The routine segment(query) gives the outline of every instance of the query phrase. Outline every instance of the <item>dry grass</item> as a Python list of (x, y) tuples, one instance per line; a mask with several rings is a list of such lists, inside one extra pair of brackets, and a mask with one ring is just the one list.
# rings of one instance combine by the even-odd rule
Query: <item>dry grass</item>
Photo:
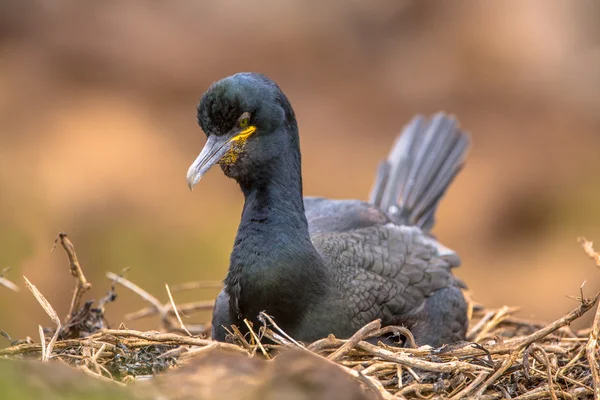
[[(247, 323), (250, 333), (244, 336), (237, 328), (230, 333), (234, 344), (214, 342), (206, 338), (209, 326), (184, 326), (178, 314), (213, 308), (211, 301), (175, 305), (167, 285), (170, 301), (165, 304), (122, 276), (109, 273), (113, 286), (107, 297), (94, 309), (89, 302), (81, 306), (82, 297), (90, 285), (85, 279), (72, 245), (64, 233), (57, 238), (69, 257), (70, 270), (77, 283), (70, 310), (65, 322), (61, 323), (52, 307), (32, 284), (27, 284), (58, 328), (42, 333), (43, 343), (16, 342), (10, 347), (0, 350), (0, 358), (37, 358), (47, 361), (62, 360), (97, 378), (121, 384), (152, 375), (216, 348), (267, 359), (275, 358), (282, 348), (292, 348), (316, 354), (328, 363), (340, 369), (385, 399), (422, 398), (443, 398), (454, 399), (474, 397), (485, 399), (559, 399), (600, 398), (600, 370), (599, 366), (600, 310), (597, 305), (599, 296), (584, 298), (582, 287), (577, 307), (552, 323), (546, 324), (521, 319), (515, 316), (519, 308), (503, 307), (493, 311), (474, 306), (467, 341), (438, 349), (426, 347), (415, 348), (410, 332), (401, 327), (381, 327), (380, 321), (373, 321), (346, 341), (331, 336), (308, 345), (297, 342), (278, 327), (268, 315), (260, 314), (261, 327)], [(108, 329), (104, 323), (104, 304), (114, 298), (114, 284), (119, 284), (135, 292), (148, 303), (149, 307), (129, 314), (130, 319), (159, 315), (161, 332), (142, 332), (126, 329)], [(406, 348), (370, 344), (366, 339), (389, 334), (406, 337)], [(596, 315), (591, 327), (576, 332), (569, 327), (572, 322), (595, 307)], [(581, 238), (584, 251), (598, 264), (600, 258), (589, 241)], [(172, 290), (185, 290), (203, 285), (193, 283)]]

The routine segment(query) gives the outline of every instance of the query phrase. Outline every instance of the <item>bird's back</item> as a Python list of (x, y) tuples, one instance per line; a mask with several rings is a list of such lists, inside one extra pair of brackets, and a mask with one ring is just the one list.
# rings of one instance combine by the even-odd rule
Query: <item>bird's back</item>
[(458, 255), (435, 240), (429, 232), (433, 225), (436, 207), (447, 188), (462, 166), (469, 141), (467, 135), (459, 130), (454, 119), (439, 113), (428, 123), (418, 117), (410, 123), (399, 137), (388, 158), (380, 166), (370, 203), (354, 200), (330, 200), (322, 198), (307, 197), (304, 202), (313, 244), (326, 263), (350, 326), (345, 329), (352, 331), (379, 317), (384, 325), (403, 325), (410, 328), (418, 343), (436, 345), (453, 342), (464, 338), (467, 323), (466, 304), (461, 292), (462, 283), (453, 275), (451, 269), (461, 264)]

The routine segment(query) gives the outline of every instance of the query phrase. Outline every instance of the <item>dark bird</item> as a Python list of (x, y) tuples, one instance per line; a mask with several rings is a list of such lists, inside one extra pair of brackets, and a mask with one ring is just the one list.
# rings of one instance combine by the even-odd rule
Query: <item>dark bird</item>
[(438, 346), (464, 339), (467, 323), (467, 305), (461, 290), (463, 284), (450, 271), (461, 263), (454, 252), (440, 244), (431, 234), (437, 205), (450, 183), (462, 167), (470, 138), (458, 128), (455, 119), (439, 113), (428, 121), (417, 116), (404, 130), (395, 143), (387, 159), (381, 163), (369, 202), (308, 197), (303, 198), (298, 126), (291, 104), (279, 87), (266, 76), (255, 73), (239, 73), (214, 83), (201, 98), (197, 111), (198, 122), (208, 140), (186, 175), (191, 189), (213, 165), (219, 164), (225, 175), (236, 180), (246, 198), (224, 286), (216, 301), (212, 324), (212, 338), (224, 342), (227, 328), (234, 324), (242, 327), (245, 318), (257, 324), (259, 312), (266, 311), (283, 330), (296, 339), (310, 342), (331, 334), (346, 339), (368, 322), (381, 318), (383, 325), (401, 325), (410, 329), (417, 343)]

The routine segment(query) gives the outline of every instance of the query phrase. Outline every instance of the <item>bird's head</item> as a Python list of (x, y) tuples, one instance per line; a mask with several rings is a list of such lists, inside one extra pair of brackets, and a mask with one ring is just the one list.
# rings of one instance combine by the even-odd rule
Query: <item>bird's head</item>
[(198, 123), (207, 136), (207, 141), (199, 156), (190, 167), (187, 176), (188, 184), (192, 189), (214, 164), (219, 164), (226, 175), (239, 181), (261, 171), (279, 157), (288, 144), (293, 143), (296, 147), (298, 142), (296, 122), (293, 110), (287, 98), (276, 84), (264, 75), (253, 73), (239, 73), (213, 83), (202, 97), (197, 109)]

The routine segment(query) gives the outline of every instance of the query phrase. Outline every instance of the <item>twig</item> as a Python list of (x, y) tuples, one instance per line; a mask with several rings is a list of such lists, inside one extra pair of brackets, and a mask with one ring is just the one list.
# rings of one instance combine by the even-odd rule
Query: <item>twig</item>
[(282, 336), (299, 348), (305, 348), (301, 344), (296, 341), (291, 337), (277, 325), (274, 321), (271, 316), (270, 316), (264, 312), (260, 312), (258, 317), (260, 321), (264, 323), (269, 322)]
[(492, 354), (510, 354), (516, 348), (524, 348), (531, 344), (544, 338), (564, 326), (570, 325), (575, 320), (579, 318), (593, 307), (597, 303), (600, 293), (598, 293), (593, 299), (584, 299), (578, 307), (562, 317), (539, 330), (529, 335), (512, 339), (486, 347), (486, 351), (473, 347), (462, 348), (457, 350), (450, 350), (443, 354), (450, 356), (458, 356), (462, 357), (469, 356), (481, 356), (487, 353)]
[(271, 359), (271, 358), (263, 346), (260, 339), (253, 330), (250, 322), (246, 319), (244, 319), (244, 322), (248, 329), (250, 334), (254, 341), (256, 346), (261, 349), (261, 350), (263, 354), (267, 359)]
[(327, 358), (332, 361), (336, 361), (343, 357), (348, 351), (354, 347), (371, 333), (380, 329), (381, 327), (381, 320), (376, 320), (366, 325), (357, 332), (340, 347), (333, 353), (328, 356)]
[(193, 336), (187, 329), (184, 324), (177, 310), (177, 308), (173, 298), (168, 284), (165, 283), (165, 287), (170, 301), (171, 303), (173, 312), (174, 312), (181, 327), (188, 335), (189, 336)]
[(506, 306), (504, 306), (494, 314), (493, 317), (482, 326), (481, 329), (477, 335), (473, 340), (475, 342), (479, 342), (487, 333), (498, 325), (511, 314), (517, 311), (520, 308), (513, 308)]
[(52, 353), (52, 351), (58, 337), (62, 325), (57, 313), (51, 305), (36, 287), (24, 276), (24, 279), (27, 287), (32, 293), (38, 302), (42, 307), (47, 314), (57, 326), (54, 334), (51, 339), (47, 345), (45, 343), (45, 337), (43, 333), (43, 330), (40, 325), (40, 330), (41, 338), (43, 343), (42, 348), (42, 361), (48, 361)]
[(594, 400), (600, 400), (600, 366), (598, 360), (600, 356), (598, 343), (600, 336), (600, 306), (598, 306), (596, 312), (594, 320), (592, 324), (593, 328), (589, 336), (589, 339), (586, 345), (586, 355), (591, 371), (593, 380), (594, 392)]
[(488, 311), (477, 323), (477, 324), (472, 327), (469, 331), (466, 336), (467, 340), (473, 341), (477, 332), (479, 332), (483, 327), (483, 326), (491, 320), (497, 312), (498, 311)]
[(489, 372), (480, 372), (472, 382), (462, 390), (452, 396), (451, 399), (461, 399), (465, 398), (477, 388), (490, 374)]
[(508, 369), (514, 362), (518, 358), (520, 351), (516, 350), (511, 355), (500, 367), (487, 379), (484, 382), (477, 390), (474, 395), (476, 398), (481, 396), (486, 389), (490, 385)]
[(54, 250), (59, 240), (68, 257), (70, 266), (71, 275), (77, 279), (77, 282), (67, 317), (65, 322), (69, 322), (72, 317), (78, 312), (83, 294), (90, 289), (92, 285), (86, 280), (77, 258), (74, 247), (68, 238), (66, 232), (60, 232), (56, 238), (52, 250)]
[(578, 240), (579, 242), (582, 246), (586, 254), (595, 262), (597, 267), (600, 267), (600, 254), (594, 250), (593, 246), (593, 242), (589, 241), (583, 237), (579, 237)]
[(4, 267), (0, 272), (0, 285), (1, 285), (7, 288), (16, 292), (20, 292), (20, 288), (15, 284), (11, 281), (4, 277), (5, 273), (11, 270), (11, 267)]
[[(180, 304), (178, 305), (177, 309), (184, 314), (189, 314), (193, 312), (200, 311), (212, 311), (214, 307), (214, 300), (209, 300), (205, 301), (198, 301)], [(156, 315), (160, 313), (160, 310), (157, 310), (154, 306), (143, 308), (137, 311), (126, 314), (124, 318), (129, 321), (134, 320), (140, 319)], [(168, 315), (174, 315), (174, 313), (170, 303), (169, 303), (164, 306)], [(173, 289), (171, 287), (171, 292), (174, 293)]]
[(116, 274), (111, 272), (107, 272), (106, 275), (109, 279), (121, 285), (139, 295), (143, 299), (154, 306), (157, 310), (161, 310), (163, 308), (163, 304), (155, 297), (137, 285), (122, 276)]
[(171, 290), (173, 293), (197, 289), (205, 289), (222, 288), (224, 283), (217, 281), (199, 281), (197, 282), (188, 282), (172, 285)]
[(167, 310), (166, 306), (161, 303), (157, 298), (153, 296), (149, 293), (132, 282), (121, 276), (111, 272), (107, 272), (106, 275), (112, 281), (121, 285), (130, 290), (152, 305), (152, 306), (160, 316), (161, 326), (162, 324), (163, 329), (167, 330), (171, 328), (171, 324), (167, 316)]
[(398, 384), (397, 385), (399, 389), (402, 389), (403, 385), (402, 372), (403, 374), (403, 368), (400, 364), (396, 364), (396, 375), (398, 380)]
[(531, 351), (530, 352), (533, 356), (535, 352), (539, 352), (542, 357), (542, 364), (546, 367), (546, 371), (548, 383), (548, 385), (552, 399), (554, 400), (558, 400), (556, 393), (554, 389), (554, 383), (552, 377), (552, 367), (548, 355), (544, 349), (536, 344), (532, 344), (530, 347)]
[(423, 381), (422, 380), (420, 376), (418, 376), (418, 375), (411, 367), (407, 366), (406, 367), (407, 371), (415, 380), (415, 381), (419, 383)]
[(41, 349), (41, 359), (43, 360), (47, 360), (47, 352), (46, 348), (47, 348), (44, 331), (42, 326), (38, 324), (38, 332), (40, 337)]
[(366, 338), (379, 337), (392, 333), (396, 336), (400, 336), (401, 335), (405, 337), (405, 348), (416, 349), (417, 347), (413, 334), (407, 328), (399, 326), (386, 326), (369, 334)]
[(416, 368), (428, 371), (441, 372), (453, 372), (458, 369), (463, 371), (474, 372), (482, 371), (483, 370), (490, 371), (490, 368), (460, 361), (450, 361), (443, 363), (438, 363), (411, 357), (407, 355), (395, 353), (363, 341), (357, 344), (357, 348), (364, 350), (373, 355), (380, 357), (385, 360), (396, 362), (408, 367)]
[[(594, 391), (594, 400), (600, 400), (600, 367), (598, 359), (600, 357), (598, 343), (600, 336), (600, 305), (596, 311), (595, 317), (592, 325), (592, 329), (589, 335), (589, 339), (586, 345), (586, 357), (590, 366), (593, 381)], [(578, 238), (578, 240), (581, 244), (586, 254), (595, 262), (597, 267), (600, 267), (600, 254), (596, 252), (593, 247), (593, 242), (589, 241), (582, 237)]]
[(94, 372), (84, 365), (83, 365), (79, 367), (81, 368), (81, 370), (86, 374), (102, 381), (117, 385), (118, 386), (124, 387), (127, 385), (125, 384), (106, 377)]

